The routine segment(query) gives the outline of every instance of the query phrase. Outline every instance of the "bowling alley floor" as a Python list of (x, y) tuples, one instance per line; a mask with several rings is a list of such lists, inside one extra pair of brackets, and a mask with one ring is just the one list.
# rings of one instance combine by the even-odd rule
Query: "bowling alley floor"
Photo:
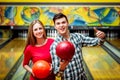
[[(16, 38), (12, 40), (2, 48), (0, 50), (0, 70), (1, 68), (0, 73), (0, 80), (4, 80), (2, 79), (8, 80), (9, 78), (11, 76), (15, 74), (13, 72), (17, 71), (16, 70), (15, 66), (19, 66), (19, 61), (21, 64), (20, 58), (21, 58), (23, 54), (23, 50), (25, 45), (25, 40), (20, 38)], [(8, 76), (8, 79), (7, 78)]]
[(120, 49), (120, 39), (107, 39), (108, 42), (111, 43), (111, 44), (119, 49)]
[(120, 64), (115, 61), (101, 46), (98, 46), (94, 47), (84, 47), (82, 48), (83, 52), (83, 57), (86, 64), (88, 68), (91, 75), (92, 79), (97, 80), (120, 80)]
[(7, 38), (0, 38), (0, 45), (6, 41), (7, 40), (9, 39)]

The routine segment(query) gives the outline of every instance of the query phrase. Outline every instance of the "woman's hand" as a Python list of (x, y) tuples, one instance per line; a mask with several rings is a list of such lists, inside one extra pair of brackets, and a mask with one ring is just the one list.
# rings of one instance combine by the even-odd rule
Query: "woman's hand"
[(50, 73), (52, 73), (52, 64), (50, 63), (49, 62), (50, 66)]
[(32, 70), (32, 68), (27, 65), (25, 65), (24, 68), (34, 76), (35, 76)]
[(34, 72), (33, 74), (33, 70), (31, 73), (33, 77), (35, 77)]

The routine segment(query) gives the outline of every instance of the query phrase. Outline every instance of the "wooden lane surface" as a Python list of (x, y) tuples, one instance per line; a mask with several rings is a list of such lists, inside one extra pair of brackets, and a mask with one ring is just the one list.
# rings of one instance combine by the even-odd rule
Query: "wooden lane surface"
[(16, 38), (10, 42), (5, 46), (1, 49), (0, 50), (0, 80), (3, 80), (4, 78), (10, 70), (14, 65), (19, 58), (23, 53), (23, 52), (25, 45), (25, 39), (17, 38)]
[(0, 45), (6, 41), (7, 40), (9, 39), (7, 38), (0, 38)]
[(82, 48), (83, 52), (83, 57), (86, 63), (86, 65), (87, 65), (90, 72), (94, 80), (120, 80), (120, 64), (119, 64), (105, 51), (100, 47), (102, 46), (98, 46), (94, 47), (84, 47)]
[(113, 45), (119, 49), (120, 49), (120, 39), (112, 39), (114, 40), (108, 39), (108, 43), (109, 42)]

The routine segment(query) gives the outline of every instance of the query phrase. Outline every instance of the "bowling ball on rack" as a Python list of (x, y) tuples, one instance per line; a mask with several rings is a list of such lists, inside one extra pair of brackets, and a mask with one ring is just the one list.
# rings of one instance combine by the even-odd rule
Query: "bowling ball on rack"
[(63, 42), (58, 43), (56, 47), (56, 52), (57, 56), (61, 58), (63, 60), (68, 60), (72, 59), (73, 56), (75, 52), (75, 50), (74, 46), (71, 42), (67, 41), (63, 41)]
[(40, 79), (42, 78), (46, 78), (50, 73), (50, 69), (51, 67), (49, 63), (47, 61), (43, 60), (38, 60), (40, 61), (35, 62), (32, 67), (32, 70), (35, 76)]

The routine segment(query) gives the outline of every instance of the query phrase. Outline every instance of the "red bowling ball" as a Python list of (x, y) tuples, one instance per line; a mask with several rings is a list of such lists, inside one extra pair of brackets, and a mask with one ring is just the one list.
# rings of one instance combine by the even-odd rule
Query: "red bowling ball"
[(46, 78), (50, 73), (50, 69), (51, 67), (49, 63), (43, 60), (38, 60), (40, 61), (35, 62), (32, 68), (34, 75), (38, 78)]
[(74, 46), (71, 42), (67, 41), (65, 41), (58, 43), (58, 45), (56, 47), (56, 52), (57, 56), (61, 58), (63, 60), (70, 60), (73, 56), (75, 52), (75, 50)]

